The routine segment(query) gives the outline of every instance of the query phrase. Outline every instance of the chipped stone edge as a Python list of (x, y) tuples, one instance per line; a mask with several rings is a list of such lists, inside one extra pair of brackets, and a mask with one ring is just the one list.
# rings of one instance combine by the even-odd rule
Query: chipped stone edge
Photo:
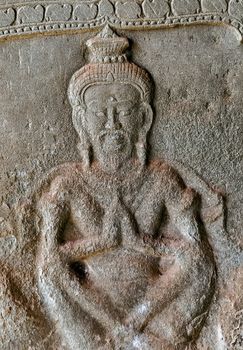
[[(113, 13), (108, 16), (103, 16), (100, 5), (103, 0), (83, 1), (74, 5), (69, 3), (68, 0), (64, 3), (48, 2), (49, 3), (34, 2), (26, 3), (26, 5), (21, 4), (4, 6), (0, 4), (0, 39), (7, 39), (13, 37), (17, 37), (21, 38), (26, 35), (51, 34), (65, 33), (67, 32), (88, 30), (98, 28), (108, 24), (116, 28), (127, 29), (135, 29), (144, 30), (180, 26), (200, 24), (215, 25), (225, 24), (233, 27), (239, 32), (242, 41), (243, 29), (243, 12), (240, 20), (231, 14), (231, 9), (228, 5), (225, 11), (219, 9), (217, 12), (204, 12), (201, 5), (198, 13), (181, 15), (174, 15), (172, 11), (177, 12), (170, 6), (170, 10), (165, 16), (152, 18), (147, 17), (143, 10), (143, 5), (132, 0), (136, 5), (140, 7), (141, 12), (138, 18), (119, 18), (116, 11), (117, 4), (110, 4), (113, 9)], [(97, 10), (92, 19), (77, 20), (74, 14), (78, 6), (87, 6), (88, 9), (93, 4)], [(3, 26), (1, 22), (8, 21), (8, 18), (10, 24)], [(35, 16), (41, 16), (42, 20), (39, 22)], [(48, 10), (52, 5), (52, 12), (47, 14)], [(69, 11), (65, 15), (64, 11), (67, 6)], [(41, 10), (41, 13), (35, 13), (36, 9)], [(22, 23), (21, 16), (24, 16), (24, 23)], [(63, 20), (63, 16), (69, 19)]]

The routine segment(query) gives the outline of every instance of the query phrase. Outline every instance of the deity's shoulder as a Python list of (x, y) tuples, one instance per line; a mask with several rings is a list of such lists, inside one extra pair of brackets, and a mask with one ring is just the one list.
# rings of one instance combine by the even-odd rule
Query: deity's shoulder
[(180, 189), (184, 189), (185, 185), (182, 179), (177, 171), (167, 163), (160, 160), (151, 160), (148, 165), (148, 169), (150, 177), (154, 179), (154, 181), (155, 181), (162, 186), (166, 186), (167, 190), (171, 187), (173, 189), (177, 188)]
[(154, 186), (156, 186), (159, 190), (162, 196), (166, 202), (172, 205), (179, 205), (183, 208), (190, 206), (194, 201), (196, 197), (196, 193), (193, 189), (186, 186), (178, 171), (177, 171), (167, 163), (159, 160), (154, 160), (149, 163), (149, 169), (150, 177), (153, 178)]
[(44, 196), (58, 200), (59, 199), (64, 198), (66, 193), (70, 192), (70, 189), (74, 187), (82, 176), (84, 170), (82, 169), (84, 168), (81, 162), (69, 162), (62, 164), (58, 165), (50, 170), (45, 176), (41, 183), (38, 191), (40, 198)]

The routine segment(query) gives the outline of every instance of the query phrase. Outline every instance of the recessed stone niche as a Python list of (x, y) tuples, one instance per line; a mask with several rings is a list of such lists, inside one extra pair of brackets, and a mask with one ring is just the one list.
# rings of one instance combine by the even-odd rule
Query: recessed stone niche
[(0, 165), (0, 349), (136, 350), (240, 350), (243, 346), (242, 250), (243, 202), (243, 98), (242, 30), (243, 1), (204, 0), (186, 1), (173, 0), (113, 1), (107, 0), (77, 1), (14, 2), (0, 0)]

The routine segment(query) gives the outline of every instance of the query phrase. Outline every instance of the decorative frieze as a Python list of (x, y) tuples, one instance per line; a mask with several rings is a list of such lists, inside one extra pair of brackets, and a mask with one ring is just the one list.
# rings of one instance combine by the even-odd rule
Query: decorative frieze
[(145, 1), (128, 0), (113, 1), (107, 0), (92, 0), (90, 1), (82, 1), (74, 4), (66, 2), (55, 3), (51, 2), (31, 2), (26, 5), (20, 4), (4, 6), (0, 7), (0, 37), (5, 38), (10, 36), (31, 33), (45, 32), (49, 33), (76, 29), (80, 30), (95, 27), (100, 27), (107, 23), (124, 28), (134, 28), (147, 29), (153, 27), (159, 27), (203, 23), (218, 24), (223, 23), (234, 26), (242, 35), (243, 29), (243, 1), (239, 0), (192, 0), (189, 2), (185, 0), (143, 0)]

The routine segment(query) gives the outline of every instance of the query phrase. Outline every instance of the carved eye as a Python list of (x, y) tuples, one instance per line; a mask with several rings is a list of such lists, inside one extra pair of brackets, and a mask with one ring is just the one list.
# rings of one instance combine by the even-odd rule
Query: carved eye
[(101, 118), (105, 118), (106, 116), (104, 112), (100, 111), (99, 111), (95, 113), (96, 117)]
[(124, 110), (119, 112), (119, 117), (127, 117), (131, 115), (131, 111), (129, 110)]

